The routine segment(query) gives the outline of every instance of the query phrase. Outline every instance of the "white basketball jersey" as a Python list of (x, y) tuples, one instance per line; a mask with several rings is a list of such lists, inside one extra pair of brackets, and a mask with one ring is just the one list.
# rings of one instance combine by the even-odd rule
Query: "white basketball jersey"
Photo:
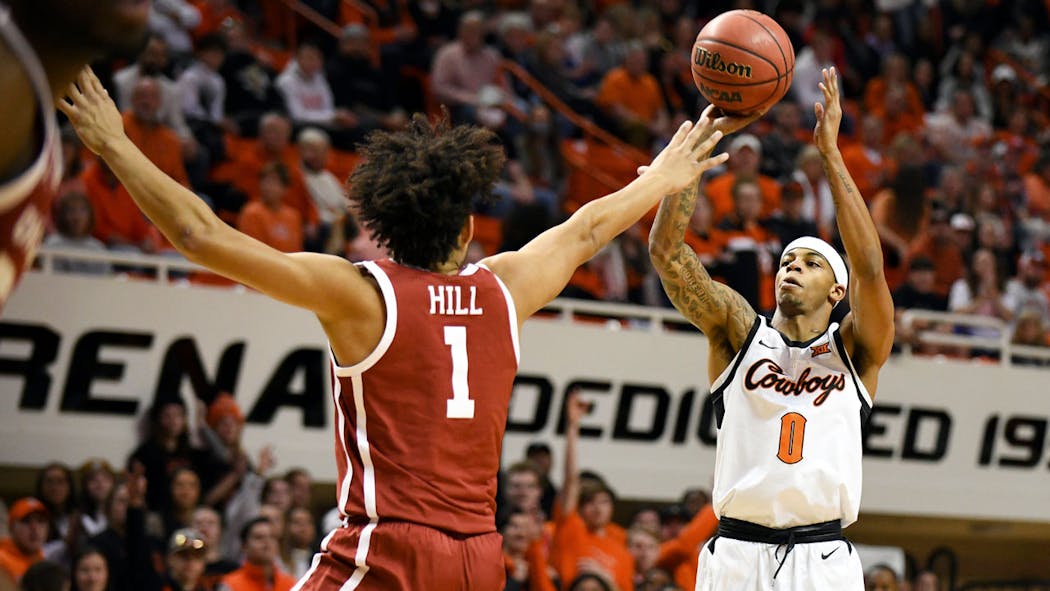
[(792, 342), (771, 326), (769, 320), (759, 315), (739, 353), (711, 386), (719, 428), (713, 496), (716, 514), (779, 529), (840, 519), (844, 528), (857, 519), (862, 489), (862, 425), (871, 409), (871, 399), (857, 375), (843, 347), (838, 324), (832, 322), (825, 332), (809, 342)]

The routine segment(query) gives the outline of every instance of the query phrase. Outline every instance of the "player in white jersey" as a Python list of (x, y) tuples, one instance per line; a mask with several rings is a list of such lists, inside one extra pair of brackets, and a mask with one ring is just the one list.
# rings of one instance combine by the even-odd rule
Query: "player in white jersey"
[[(694, 186), (662, 201), (650, 240), (650, 252), (667, 294), (678, 309), (708, 337), (710, 345), (708, 365), (719, 426), (713, 500), (720, 521), (718, 534), (701, 549), (696, 590), (862, 590), (864, 576), (857, 554), (841, 532), (857, 518), (861, 491), (861, 428), (877, 386), (879, 368), (887, 361), (893, 341), (893, 304), (884, 276), (881, 246), (867, 208), (845, 166), (836, 144), (841, 116), (837, 76), (833, 69), (823, 71), (824, 104), (814, 105), (817, 121), (814, 136), (835, 201), (837, 224), (852, 268), (849, 274), (840, 255), (828, 244), (812, 236), (794, 241), (784, 249), (775, 281), (777, 308), (771, 320), (759, 316), (737, 291), (713, 281), (683, 238), (698, 192)], [(830, 322), (831, 311), (848, 293), (850, 309), (841, 324)]]

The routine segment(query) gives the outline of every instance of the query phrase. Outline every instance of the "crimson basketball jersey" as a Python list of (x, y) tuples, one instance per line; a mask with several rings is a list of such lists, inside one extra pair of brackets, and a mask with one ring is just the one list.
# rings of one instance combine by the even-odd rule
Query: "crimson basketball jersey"
[[(0, 181), (0, 310), (22, 274), (31, 263), (45, 230), (51, 204), (59, 185), (62, 169), (60, 145), (50, 89), (45, 73), (35, 53), (16, 27), (6, 6), (0, 4), (0, 42), (4, 43), (16, 57), (32, 83), (39, 110), (37, 114), (36, 156), (27, 168), (15, 177)], [(4, 118), (27, 117), (28, 113), (4, 113)]]
[(339, 509), (353, 520), (368, 520), (370, 526), (385, 519), (413, 522), (460, 534), (494, 532), (495, 495), (501, 447), (511, 391), (518, 364), (518, 321), (509, 292), (495, 274), (483, 266), (467, 265), (456, 275), (433, 273), (385, 260), (361, 263), (377, 282), (386, 307), (386, 323), (380, 342), (372, 353), (354, 366), (340, 366), (332, 355)]

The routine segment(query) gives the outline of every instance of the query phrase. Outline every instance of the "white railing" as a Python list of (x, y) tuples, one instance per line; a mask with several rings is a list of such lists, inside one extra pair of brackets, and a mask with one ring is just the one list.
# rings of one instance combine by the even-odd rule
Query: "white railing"
[[(1050, 347), (1041, 347), (1015, 344), (1011, 343), (1012, 329), (1011, 324), (993, 317), (914, 309), (903, 311), (901, 318), (902, 328), (910, 333), (915, 323), (926, 323), (932, 327), (917, 333), (916, 338), (919, 344), (925, 345), (960, 348), (969, 350), (976, 349), (998, 353), (1000, 363), (1009, 364), (1014, 356), (1046, 362), (1050, 362)], [(953, 329), (974, 330), (975, 334), (968, 334), (956, 332), (944, 332), (937, 327)], [(901, 348), (906, 353), (911, 354), (913, 347), (911, 343), (901, 342)]]
[[(101, 251), (70, 248), (43, 247), (37, 252), (35, 264), (40, 272), (53, 274), (56, 260), (78, 262), (108, 263), (112, 266), (132, 267), (138, 269), (147, 269), (155, 272), (155, 281), (163, 283), (170, 281), (172, 272), (209, 272), (204, 268), (189, 261), (176, 252), (169, 255), (149, 255), (135, 252)], [(120, 275), (119, 271), (113, 275)]]
[[(984, 350), (998, 353), (1000, 363), (1009, 364), (1014, 356), (1050, 362), (1050, 348), (1010, 344), (1011, 328), (1009, 324), (991, 317), (911, 309), (902, 313), (902, 327), (910, 334), (913, 324), (920, 322), (942, 327), (959, 328), (966, 330), (978, 329), (978, 333), (990, 333), (994, 331), (995, 335), (950, 333), (936, 328), (919, 332), (916, 337), (917, 343), (925, 345)], [(602, 323), (609, 329), (641, 330), (656, 333), (672, 330), (692, 329), (691, 324), (676, 311), (671, 309), (624, 304), (558, 298), (545, 307), (540, 316), (562, 322), (576, 322), (580, 321)], [(178, 277), (173, 278), (173, 273), (209, 272), (202, 267), (190, 262), (176, 253), (162, 256), (120, 252), (44, 247), (37, 254), (36, 266), (38, 271), (49, 274), (54, 272), (56, 260), (108, 263), (113, 266), (153, 271), (153, 280), (162, 283), (185, 280)], [(912, 343), (900, 342), (902, 352), (908, 356), (914, 353)], [(239, 285), (231, 289), (245, 289)], [(121, 277), (119, 272), (113, 276)]]

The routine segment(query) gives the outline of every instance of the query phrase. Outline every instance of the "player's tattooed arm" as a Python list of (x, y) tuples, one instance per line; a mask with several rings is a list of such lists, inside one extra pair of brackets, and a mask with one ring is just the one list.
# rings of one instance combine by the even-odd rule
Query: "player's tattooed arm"
[(694, 251), (684, 241), (685, 233), (697, 199), (698, 185), (694, 184), (674, 195), (665, 197), (660, 205), (650, 238), (650, 255), (666, 293), (679, 312), (707, 335), (714, 345), (725, 345), (732, 354), (742, 345), (756, 316), (754, 310), (738, 292), (713, 280)]

